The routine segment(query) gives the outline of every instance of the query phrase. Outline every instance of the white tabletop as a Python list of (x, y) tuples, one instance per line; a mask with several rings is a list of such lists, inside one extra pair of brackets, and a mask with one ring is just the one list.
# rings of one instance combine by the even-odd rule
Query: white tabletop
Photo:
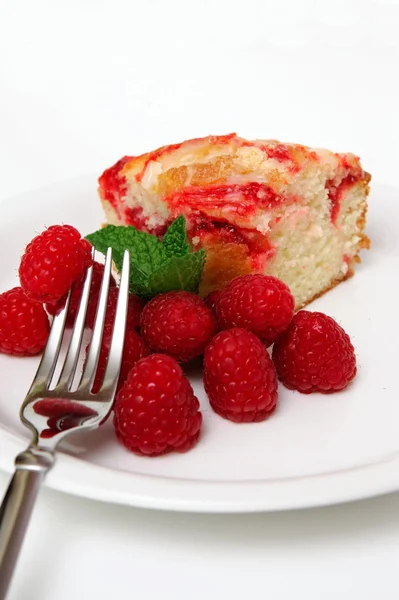
[[(0, 201), (17, 193), (86, 173), (96, 175), (123, 154), (136, 153), (194, 136), (235, 131), (245, 137), (275, 138), (358, 153), (376, 181), (395, 184), (399, 162), (398, 9), (397, 1), (237, 1), (199, 0), (195, 3), (169, 1), (16, 0), (0, 3)], [(399, 598), (399, 494), (336, 507), (288, 513), (240, 516), (204, 516), (145, 511), (93, 502), (44, 489), (37, 503), (9, 600), (42, 600), (130, 598), (173, 600), (214, 598), (224, 593), (229, 599), (333, 599), (391, 600)], [(0, 474), (0, 495), (6, 488), (7, 476)]]

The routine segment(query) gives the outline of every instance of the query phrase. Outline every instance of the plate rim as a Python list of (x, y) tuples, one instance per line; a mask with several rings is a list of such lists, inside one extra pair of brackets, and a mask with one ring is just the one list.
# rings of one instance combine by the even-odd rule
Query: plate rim
[[(201, 481), (142, 474), (120, 471), (85, 461), (77, 457), (58, 451), (54, 468), (47, 475), (44, 485), (57, 491), (94, 500), (140, 508), (199, 513), (244, 513), (277, 512), (326, 506), (361, 500), (397, 491), (399, 487), (399, 451), (385, 455), (379, 460), (337, 471), (279, 479), (248, 481)], [(13, 461), (7, 460), (25, 449), (27, 442), (25, 438), (0, 427), (0, 470), (12, 475)]]

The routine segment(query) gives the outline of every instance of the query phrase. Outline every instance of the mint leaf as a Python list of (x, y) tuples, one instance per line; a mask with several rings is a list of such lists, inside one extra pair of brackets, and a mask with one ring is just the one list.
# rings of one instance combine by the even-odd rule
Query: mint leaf
[(139, 267), (141, 271), (149, 274), (166, 262), (168, 258), (167, 254), (161, 242), (156, 237), (144, 232), (138, 231), (133, 228), (131, 229), (136, 233), (131, 236), (131, 241), (127, 247), (130, 251), (131, 258), (131, 262)]
[(188, 254), (185, 256), (175, 256), (171, 258), (167, 264), (156, 271), (148, 278), (148, 296), (152, 296), (174, 290), (184, 290), (197, 293), (206, 258), (205, 250), (203, 249), (195, 253)]
[(148, 282), (150, 275), (141, 270), (140, 267), (133, 263), (132, 259), (130, 262), (130, 282), (129, 286), (130, 292), (139, 296), (148, 297), (147, 293), (148, 287)]
[(118, 271), (120, 271), (122, 267), (123, 255), (122, 247), (119, 243), (118, 227), (110, 225), (85, 237), (95, 249), (104, 254), (106, 254), (108, 247), (113, 248), (113, 260)]
[(160, 241), (155, 237), (145, 232), (139, 231), (135, 228), (131, 226), (119, 226), (109, 225), (104, 228), (87, 236), (86, 239), (99, 251), (105, 254), (109, 246), (113, 249), (113, 259), (118, 270), (121, 269), (124, 250), (129, 249), (132, 264), (137, 266), (143, 272), (149, 274), (161, 266), (167, 260), (168, 256), (165, 249)]
[(125, 248), (130, 251), (130, 292), (149, 299), (157, 294), (175, 290), (185, 290), (197, 293), (206, 258), (206, 254), (204, 249), (191, 253), (186, 234), (185, 219), (183, 215), (173, 222), (166, 233), (162, 242), (156, 237), (144, 232), (139, 231), (131, 226), (118, 226), (110, 225), (87, 236), (86, 239), (99, 251), (105, 254), (109, 246), (113, 251), (113, 259), (116, 267), (120, 272), (122, 265)]
[(186, 224), (184, 215), (180, 215), (169, 227), (163, 239), (162, 243), (169, 257), (176, 256), (184, 256), (189, 254), (189, 244), (187, 243), (186, 228)]

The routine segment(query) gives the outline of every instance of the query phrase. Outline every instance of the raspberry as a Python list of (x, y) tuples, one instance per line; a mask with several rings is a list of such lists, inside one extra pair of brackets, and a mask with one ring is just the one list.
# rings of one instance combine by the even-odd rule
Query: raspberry
[[(129, 294), (128, 299), (128, 305), (126, 325), (126, 329), (134, 329), (139, 327), (141, 314), (144, 306), (144, 301), (140, 298), (132, 294)], [(119, 290), (118, 288), (114, 287), (109, 290), (105, 324), (108, 325), (113, 325), (115, 317)], [(89, 328), (93, 328), (96, 314), (97, 302), (93, 305), (89, 305), (86, 319), (86, 323)]]
[[(93, 268), (92, 277), (87, 314), (89, 319), (92, 325), (94, 321), (104, 270), (104, 265), (94, 261)], [(74, 323), (76, 315), (78, 311), (82, 291), (84, 282), (83, 278), (74, 284), (70, 300), (66, 325), (71, 328)], [(65, 306), (65, 295), (63, 298), (54, 303), (46, 303), (46, 309), (49, 314), (53, 316), (57, 314)], [(113, 276), (110, 277), (110, 287), (116, 287), (116, 282)]]
[[(150, 352), (145, 342), (134, 329), (126, 329), (122, 360), (118, 385), (118, 389), (124, 384), (130, 371), (137, 362), (142, 358), (148, 356)], [(107, 363), (112, 337), (112, 324), (105, 325), (100, 354), (95, 380), (92, 389), (93, 393), (97, 393), (101, 387), (106, 369)], [(89, 346), (86, 347), (86, 357), (87, 355)]]
[(204, 298), (204, 301), (207, 306), (213, 311), (211, 312), (215, 312), (215, 308), (216, 304), (222, 293), (222, 291), (220, 290), (214, 290), (214, 291)]
[(8, 291), (0, 294), (0, 352), (13, 355), (27, 356), (39, 353), (46, 346), (50, 328), (49, 320), (43, 306), (39, 303), (31, 299), (27, 298), (21, 287), (16, 287)]
[[(95, 320), (102, 279), (103, 265), (99, 265), (93, 272), (92, 282), (85, 324), (89, 329), (93, 329)], [(132, 294), (129, 294), (126, 327), (135, 329), (139, 327), (141, 314), (144, 304), (144, 300)], [(115, 318), (118, 294), (115, 279), (111, 276), (106, 314), (105, 325), (113, 325)], [(74, 285), (71, 297), (66, 326), (73, 327), (76, 315), (78, 310), (83, 284), (81, 281)], [(55, 303), (46, 303), (46, 311), (51, 315), (55, 315), (62, 309), (65, 304), (65, 297)]]
[(277, 376), (274, 366), (264, 345), (255, 335), (242, 328), (235, 328), (223, 331), (216, 335), (205, 350), (204, 363), (204, 386), (212, 407), (221, 416), (234, 422), (257, 422), (265, 420), (274, 412), (277, 401)]
[(218, 322), (222, 330), (234, 327), (242, 327), (256, 334), (267, 346), (273, 343), (287, 328), (294, 314), (295, 301), (289, 289), (283, 282), (272, 276), (257, 274), (241, 276), (233, 279), (223, 291), (217, 302), (215, 309)]
[(272, 354), (279, 378), (287, 388), (298, 390), (303, 393), (320, 392), (329, 393), (344, 389), (356, 375), (356, 359), (353, 346), (348, 335), (333, 318), (319, 312), (311, 312), (303, 310), (296, 314), (288, 329), (274, 345)]
[(165, 355), (154, 354), (139, 361), (130, 372), (124, 385), (118, 393), (115, 405), (114, 425), (117, 436), (124, 446), (135, 453), (150, 456), (164, 454), (171, 451), (184, 452), (192, 448), (198, 440), (203, 417), (199, 411), (199, 403), (188, 380), (184, 376), (181, 368), (173, 358)]
[(154, 297), (144, 308), (141, 319), (141, 332), (149, 347), (156, 352), (162, 352), (174, 357), (177, 361), (183, 363), (201, 355), (207, 343), (217, 331), (217, 325), (211, 311), (205, 304), (201, 298), (193, 293), (182, 291), (173, 291)]
[(80, 233), (73, 227), (69, 225), (56, 225), (48, 228), (29, 243), (21, 260), (19, 274), (21, 285), (26, 295), (35, 300), (42, 302), (56, 302), (66, 294), (74, 282), (82, 276), (85, 268), (92, 263), (91, 252), (91, 247), (88, 241), (81, 238)]

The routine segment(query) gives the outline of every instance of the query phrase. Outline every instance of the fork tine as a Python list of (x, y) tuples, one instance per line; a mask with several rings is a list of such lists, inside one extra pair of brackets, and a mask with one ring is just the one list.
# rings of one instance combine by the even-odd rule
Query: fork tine
[(124, 344), (128, 303), (129, 285), (130, 263), (129, 251), (125, 250), (122, 267), (115, 320), (113, 329), (112, 338), (104, 379), (100, 390), (100, 394), (105, 394), (113, 396), (117, 387), (122, 358)]
[[(73, 328), (72, 333), (67, 352), (59, 379), (55, 387), (55, 391), (70, 390), (72, 385), (79, 357), (85, 322), (90, 293), (93, 269), (92, 265), (87, 271), (79, 305), (78, 311)], [(93, 248), (92, 256), (94, 260), (95, 252)]]
[(70, 302), (71, 290), (70, 290), (67, 297), (64, 308), (54, 317), (45, 349), (43, 354), (37, 371), (30, 387), (27, 397), (39, 387), (48, 388), (54, 373), (61, 347), (64, 333), (67, 314)]
[(94, 327), (88, 354), (80, 381), (78, 383), (79, 392), (83, 391), (90, 392), (92, 384), (94, 380), (99, 358), (104, 327), (106, 312), (108, 297), (110, 279), (112, 264), (112, 249), (108, 248), (105, 261), (104, 270), (100, 293), (97, 308)]

